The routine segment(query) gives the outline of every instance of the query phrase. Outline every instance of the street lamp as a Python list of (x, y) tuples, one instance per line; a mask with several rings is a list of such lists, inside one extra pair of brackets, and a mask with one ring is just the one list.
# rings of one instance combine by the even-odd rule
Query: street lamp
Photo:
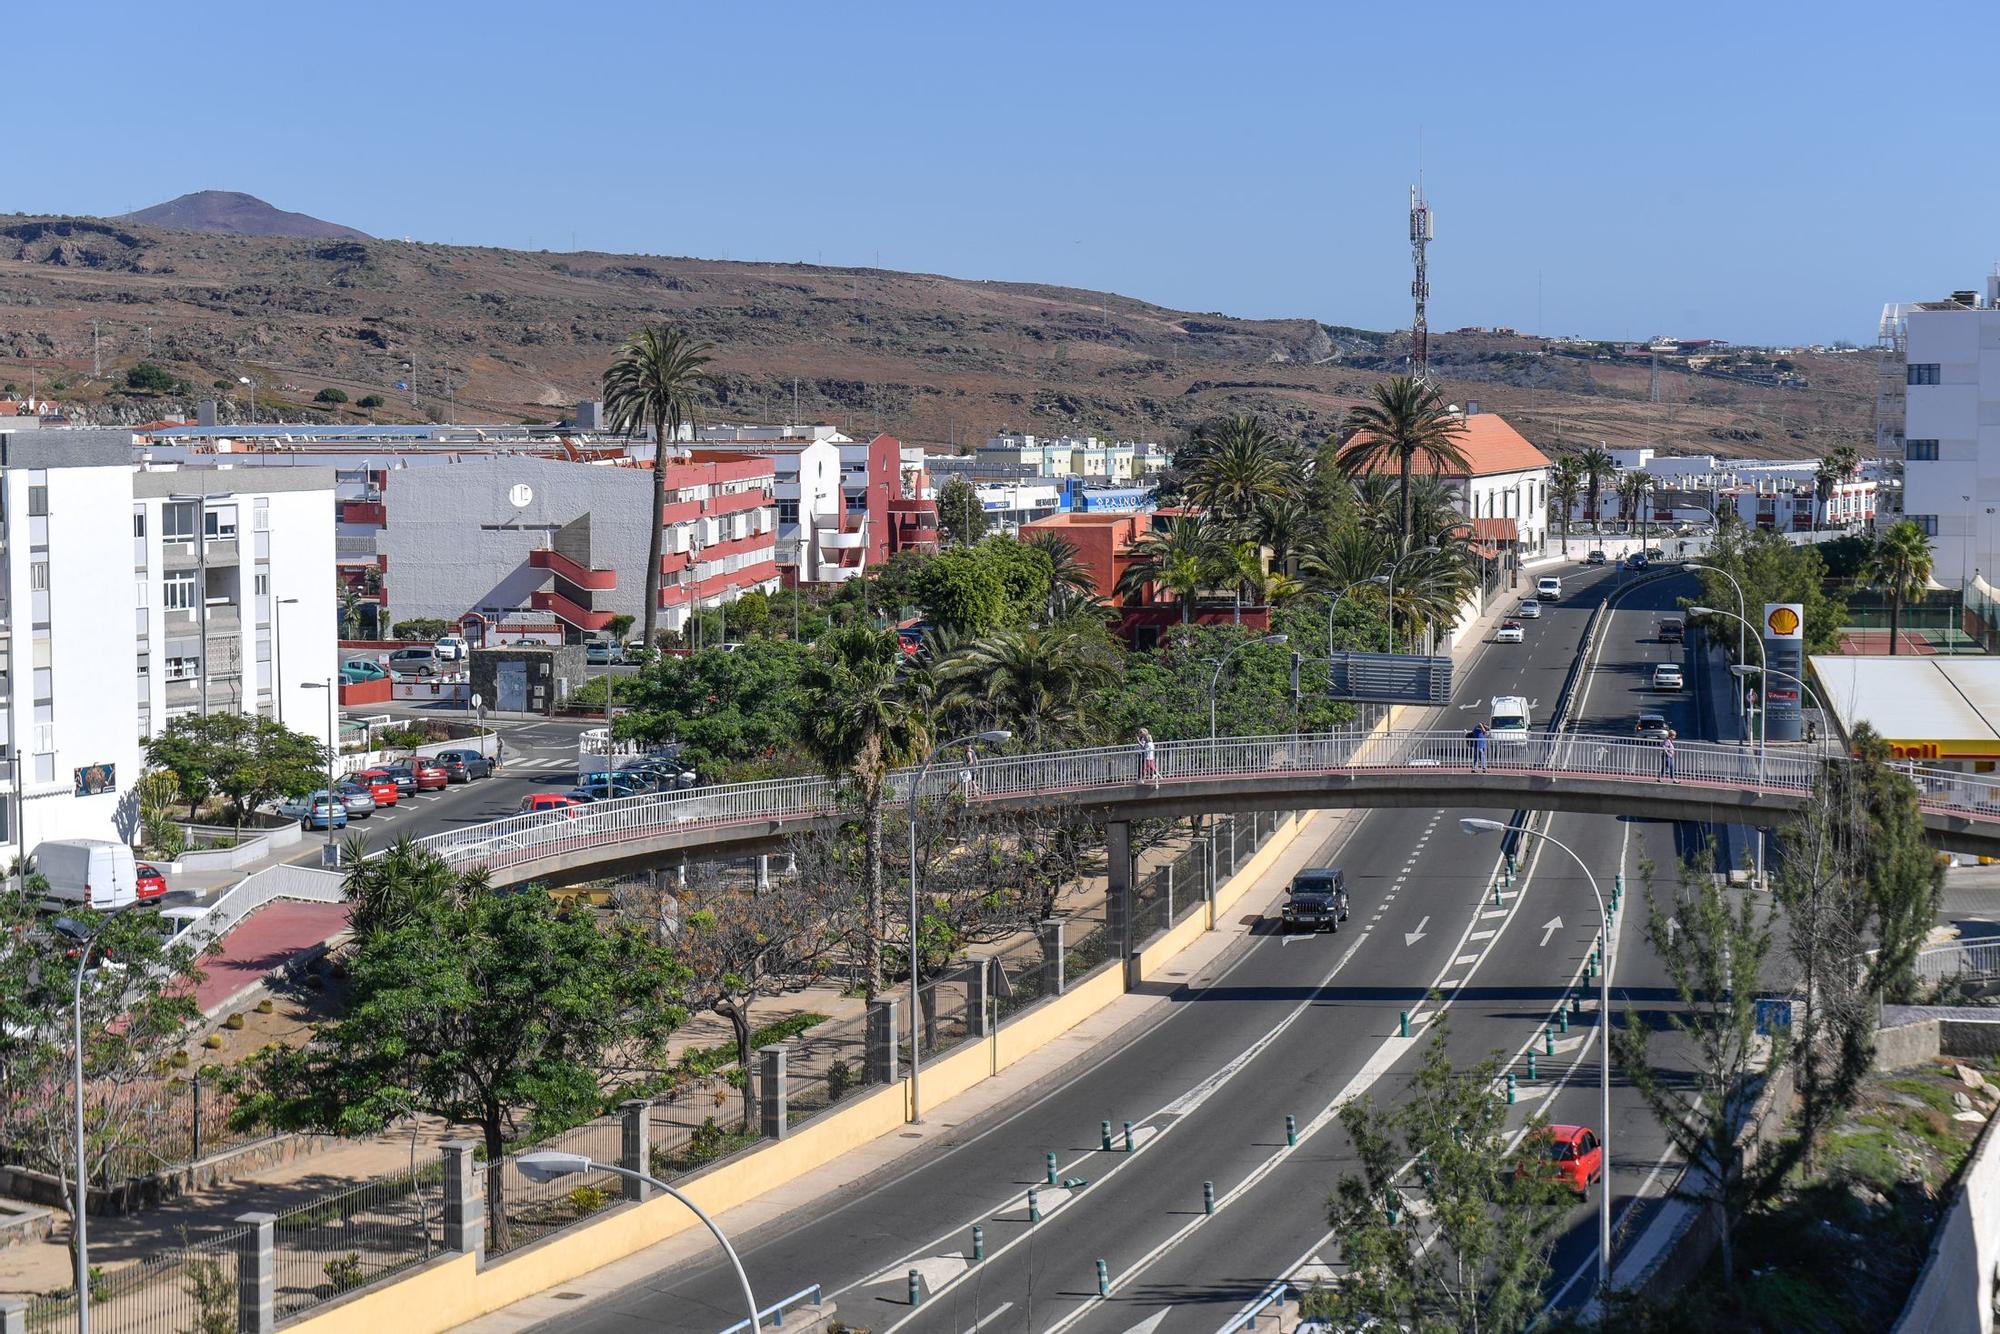
[(1439, 554), (1440, 548), (1434, 544), (1421, 548), (1417, 548), (1406, 552), (1390, 564), (1387, 576), (1388, 602), (1388, 619), (1391, 632), (1391, 652), (1396, 651), (1394, 622), (1395, 616), (1394, 598), (1395, 588), (1395, 576), (1403, 562), (1415, 556)]
[(282, 624), (282, 610), (285, 606), (298, 604), (299, 598), (283, 598), (275, 601), (272, 614), (274, 649), (274, 670), (273, 691), (274, 719), (281, 725), (283, 721)]
[(1211, 743), (1217, 738), (1217, 691), (1222, 673), (1228, 661), (1237, 652), (1255, 644), (1283, 645), (1288, 642), (1288, 634), (1278, 633), (1244, 641), (1232, 647), (1217, 660), (1209, 689), (1210, 735)]
[(1379, 574), (1355, 581), (1333, 594), (1329, 602), (1327, 637), (1327, 653), (1330, 661), (1335, 651), (1334, 638), (1334, 625), (1335, 613), (1340, 600), (1355, 588), (1365, 585), (1383, 585), (1390, 582), (1389, 575)]
[(1598, 1287), (1601, 1296), (1610, 1292), (1610, 1278), (1612, 1185), (1608, 1169), (1611, 1158), (1610, 1062), (1611, 1027), (1610, 984), (1614, 960), (1611, 920), (1594, 874), (1576, 851), (1551, 835), (1490, 819), (1467, 817), (1458, 821), (1463, 832), (1476, 836), (1485, 832), (1511, 833), (1538, 838), (1566, 852), (1583, 872), (1599, 908), (1603, 947), (1603, 965), (1600, 978), (1600, 1024), (1602, 1043), (1600, 1054), (1600, 1137), (1606, 1169), (1603, 1174), (1599, 1212)]
[(90, 1289), (87, 1230), (87, 1180), (81, 994), (89, 959), (102, 926), (93, 932), (71, 918), (59, 918), (54, 925), (58, 933), (80, 944), (72, 1003), (74, 1142), (76, 1158), (76, 1204), (73, 1220), (75, 1243), (75, 1274), (77, 1309), (77, 1334), (88, 1334)]
[[(1747, 606), (1741, 586), (1734, 576), (1726, 571), (1710, 565), (1691, 562), (1684, 564), (1685, 569), (1703, 570), (1715, 573), (1728, 580), (1735, 591), (1739, 603), (1738, 617), (1742, 624), (1739, 630), (1738, 661), (1742, 662), (1746, 655), (1744, 632), (1747, 627)], [(1744, 704), (1739, 692), (1735, 710), (1739, 718), (1744, 715)]]
[(933, 748), (924, 760), (911, 784), (906, 819), (908, 839), (908, 870), (910, 885), (909, 937), (911, 1056), (911, 1123), (921, 1123), (919, 1084), (921, 1061), (919, 1015), (920, 1003), (919, 936), (920, 928), (918, 870), (917, 805), (923, 782), (938, 754), (977, 743), (1000, 745), (1011, 739), (1013, 732), (1007, 729), (991, 729), (955, 739)]
[(339, 864), (333, 817), (334, 804), (339, 800), (334, 791), (334, 768), (338, 745), (334, 709), (337, 693), (333, 679), (324, 682), (312, 681), (301, 683), (304, 689), (324, 689), (327, 694), (327, 809), (324, 816), (327, 836), (326, 850), (323, 854), (323, 864), (329, 868), (337, 868)]
[[(540, 1184), (582, 1172), (603, 1171), (644, 1183), (677, 1200), (695, 1214), (721, 1245), (733, 1266), (749, 1310), (749, 1334), (758, 1334), (760, 1314), (748, 1277), (732, 1244), (712, 1218), (689, 1198), (669, 1184), (643, 1172), (594, 1160), (584, 1155), (552, 1151), (537, 1151), (521, 1155), (513, 1161), (523, 1175)], [(500, 1170), (496, 1163), (488, 1170)]]

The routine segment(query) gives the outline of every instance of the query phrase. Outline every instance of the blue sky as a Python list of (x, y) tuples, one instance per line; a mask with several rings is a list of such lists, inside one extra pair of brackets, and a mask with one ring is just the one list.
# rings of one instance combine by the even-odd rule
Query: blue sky
[(1720, 336), (1741, 341), (1871, 340), (1880, 305), (1977, 285), (2000, 254), (2000, 113), (1975, 63), (1997, 48), (2000, 5), (1801, 3), (1643, 5), (1023, 3), (427, 3), (322, 5), (204, 4), (187, 13), (121, 3), (13, 64), (10, 210), (113, 214), (199, 188), (236, 189), (380, 235), (464, 243), (855, 264), (1103, 288), (1185, 308), (1386, 328), (1408, 321), (1407, 190), (1421, 168), (1436, 218), (1432, 327), (1503, 323), (1551, 334)]

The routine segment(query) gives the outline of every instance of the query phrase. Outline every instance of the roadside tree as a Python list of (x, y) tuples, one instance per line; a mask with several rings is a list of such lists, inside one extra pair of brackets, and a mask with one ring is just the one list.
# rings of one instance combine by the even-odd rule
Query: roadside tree
[(955, 547), (970, 547), (986, 536), (990, 526), (990, 521), (973, 485), (962, 476), (953, 476), (939, 488), (936, 500), (939, 526), (947, 543)]

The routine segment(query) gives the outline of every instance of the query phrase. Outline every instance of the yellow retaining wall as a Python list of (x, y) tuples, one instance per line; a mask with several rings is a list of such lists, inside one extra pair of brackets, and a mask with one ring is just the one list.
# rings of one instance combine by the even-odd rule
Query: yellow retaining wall
[[(480, 1269), (469, 1254), (437, 1261), (385, 1286), (358, 1293), (286, 1327), (297, 1334), (377, 1334), (388, 1328), (407, 1334), (436, 1334), (566, 1282), (701, 1224), (678, 1201), (662, 1196), (557, 1234)], [(764, 1145), (678, 1187), (714, 1217), (904, 1126), (909, 1108), (908, 1080), (858, 1096), (815, 1118), (784, 1139)], [(989, 1039), (967, 1044), (923, 1069), (920, 1086), (926, 1107), (934, 1107), (1034, 1052), (1124, 995), (1122, 970), (1114, 966), (1013, 1019)], [(1237, 904), (1291, 843), (1304, 821), (1295, 815), (1217, 891), (1217, 912)], [(1197, 911), (1140, 954), (1141, 977), (1150, 975), (1204, 933), (1206, 915)]]

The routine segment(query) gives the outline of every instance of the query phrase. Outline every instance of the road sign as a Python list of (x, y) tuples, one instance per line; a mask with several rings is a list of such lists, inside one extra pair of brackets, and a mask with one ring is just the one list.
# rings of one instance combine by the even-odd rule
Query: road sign
[(1792, 1002), (1788, 999), (1760, 999), (1755, 1002), (1755, 1031), (1761, 1036), (1791, 1029), (1792, 1023)]
[(1329, 658), (1328, 699), (1347, 701), (1423, 705), (1447, 705), (1451, 695), (1452, 661), (1448, 656), (1407, 655), (1374, 653), (1336, 653)]

